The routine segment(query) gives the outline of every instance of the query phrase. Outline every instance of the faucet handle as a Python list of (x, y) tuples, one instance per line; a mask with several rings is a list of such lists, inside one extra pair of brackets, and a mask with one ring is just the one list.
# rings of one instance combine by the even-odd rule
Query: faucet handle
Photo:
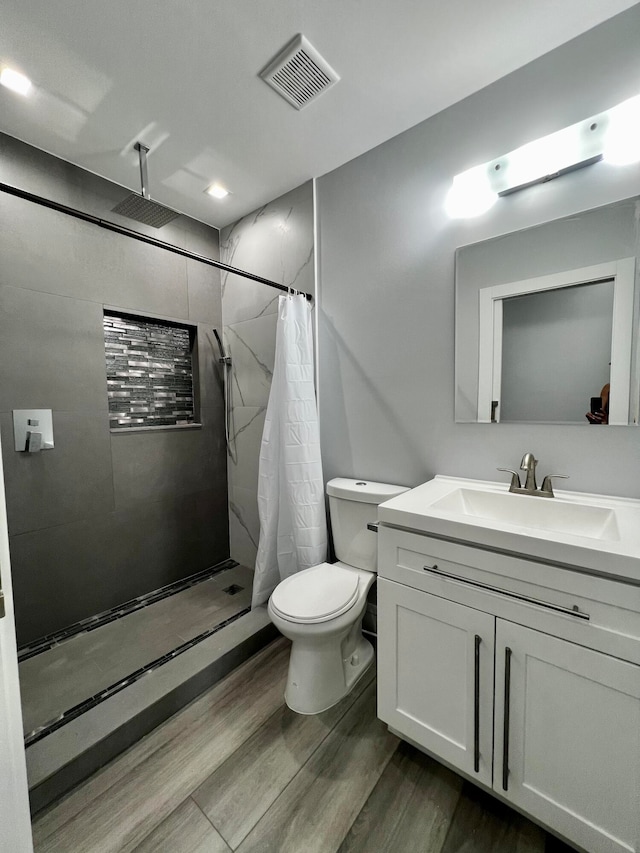
[(521, 484), (519, 474), (515, 471), (511, 469), (505, 468), (497, 468), (496, 470), (503, 472), (510, 473), (512, 476), (509, 491), (512, 492), (516, 490), (521, 488)]
[(554, 474), (550, 474), (545, 476), (543, 480), (542, 486), (540, 488), (540, 492), (545, 493), (552, 498), (554, 495), (552, 484), (552, 478), (556, 478), (569, 479), (569, 475)]

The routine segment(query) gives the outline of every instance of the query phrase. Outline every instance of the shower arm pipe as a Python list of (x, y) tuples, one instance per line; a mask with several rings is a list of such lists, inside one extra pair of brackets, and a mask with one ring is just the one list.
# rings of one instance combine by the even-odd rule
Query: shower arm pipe
[(11, 185), (0, 182), (0, 191), (98, 226), (105, 229), (173, 253), (219, 269), (226, 272), (240, 276), (288, 293), (294, 292), (305, 296), (310, 302), (313, 298), (311, 294), (303, 293), (274, 281), (229, 265), (200, 254), (182, 248), (173, 244), (154, 238), (112, 222)]

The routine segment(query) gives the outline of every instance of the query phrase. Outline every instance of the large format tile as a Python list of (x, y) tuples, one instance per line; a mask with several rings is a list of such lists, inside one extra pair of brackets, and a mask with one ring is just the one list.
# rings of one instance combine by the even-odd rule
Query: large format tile
[(13, 418), (11, 413), (0, 415), (9, 529), (11, 535), (75, 521), (87, 516), (108, 513), (114, 509), (114, 502), (110, 435), (106, 412), (53, 412), (55, 449), (34, 455), (14, 451)]
[(63, 712), (91, 697), (109, 685), (105, 683), (104, 675), (98, 665), (90, 657), (90, 651), (86, 654), (61, 646), (22, 662), (19, 666), (19, 673), (23, 728), (25, 735), (54, 720)]
[(251, 490), (236, 488), (230, 484), (229, 491), (229, 530), (230, 556), (241, 564), (251, 567), (255, 567), (260, 532), (260, 528), (256, 492)]
[(0, 231), (0, 254), (4, 258), (0, 275), (0, 284), (90, 301), (96, 303), (178, 319), (188, 319), (188, 300), (185, 258), (178, 255), (103, 229), (53, 210), (37, 206), (17, 198), (6, 196), (0, 199), (4, 226)]
[[(282, 702), (288, 646), (280, 641), (254, 657), (206, 694), (152, 733), (34, 823), (34, 842), (37, 853), (108, 853), (132, 849), (144, 841), (175, 808), (273, 714)], [(253, 701), (239, 701), (239, 696), (251, 696)]]
[(113, 515), (107, 514), (11, 537), (10, 543), (18, 644), (22, 645), (47, 634), (61, 629), (75, 622), (116, 605), (122, 601), (114, 574), (118, 567), (117, 552), (118, 546)]
[[(19, 667), (25, 731), (30, 731), (54, 719), (62, 712), (87, 699), (190, 640), (224, 621), (248, 606), (251, 596), (252, 574), (249, 570), (237, 567), (201, 582), (194, 586), (142, 608), (90, 632), (77, 635), (55, 647), (21, 663)], [(230, 596), (223, 590), (234, 583), (244, 587), (238, 594)]]
[(214, 481), (207, 490), (190, 494), (179, 495), (152, 502), (142, 502), (114, 512), (114, 531), (117, 539), (115, 564), (110, 567), (111, 573), (118, 576), (119, 603), (211, 567), (229, 556), (227, 493)]
[(184, 218), (185, 226), (185, 238), (186, 242), (185, 246), (188, 250), (215, 260), (219, 260), (220, 251), (219, 248), (219, 230), (213, 227), (194, 219)]
[(232, 446), (234, 454), (228, 458), (229, 482), (232, 488), (248, 490), (255, 496), (257, 494), (260, 452), (266, 414), (266, 406), (248, 407), (234, 407), (232, 415)]
[(187, 259), (186, 263), (188, 294), (189, 319), (193, 322), (206, 323), (214, 327), (222, 328), (222, 315), (220, 270), (216, 268), (198, 261)]
[(168, 816), (142, 843), (134, 848), (134, 853), (230, 853), (230, 849), (196, 805), (191, 799), (187, 799)]
[(140, 741), (147, 734), (231, 673), (252, 655), (257, 653), (277, 636), (264, 607), (258, 607), (151, 672), (27, 749), (27, 769), (34, 811), (40, 811), (109, 762)]
[(269, 397), (274, 367), (276, 337), (276, 314), (270, 314), (225, 327), (225, 333), (232, 361), (233, 389), (233, 406), (266, 406)]
[(238, 849), (242, 853), (301, 853), (332, 853), (336, 851), (376, 783), (397, 746), (398, 740), (375, 715), (375, 685), (369, 685), (283, 792)]
[(8, 286), (0, 286), (0, 337), (4, 356), (0, 361), (0, 394), (4, 410), (23, 408), (47, 408), (67, 412), (107, 410), (107, 393), (102, 311), (102, 307), (94, 303)]
[(322, 714), (306, 716), (294, 713), (283, 704), (272, 716), (242, 747), (194, 792), (193, 798), (230, 846), (235, 849), (251, 830), (352, 705), (371, 681), (375, 673), (372, 669), (348, 696), (332, 708)]
[(460, 777), (402, 741), (340, 847), (340, 853), (394, 853), (401, 851), (405, 853), (439, 853), (451, 824), (463, 783)]
[(117, 510), (123, 510), (142, 502), (157, 501), (216, 488), (226, 492), (226, 460), (222, 434), (214, 418), (207, 418), (201, 429), (169, 430), (129, 433), (126, 429), (111, 434), (115, 504)]
[[(231, 265), (249, 271), (287, 286), (312, 293), (314, 284), (313, 255), (313, 187), (310, 181), (270, 202), (222, 231), (220, 247), (221, 259)], [(225, 325), (232, 324), (268, 313), (277, 311), (277, 292), (266, 287), (237, 277), (223, 275), (223, 313)]]
[(197, 328), (198, 336), (198, 357), (197, 368), (199, 376), (198, 383), (201, 407), (215, 412), (222, 435), (224, 428), (224, 401), (223, 366), (219, 363), (220, 351), (212, 329), (217, 329), (222, 338), (223, 332), (221, 324), (215, 326), (211, 324), (199, 323)]
[[(123, 510), (12, 537), (11, 546), (18, 638), (21, 645), (212, 566), (228, 557), (228, 522), (226, 492), (213, 488), (197, 493), (137, 504)], [(52, 589), (55, 593), (55, 608), (51, 603)]]

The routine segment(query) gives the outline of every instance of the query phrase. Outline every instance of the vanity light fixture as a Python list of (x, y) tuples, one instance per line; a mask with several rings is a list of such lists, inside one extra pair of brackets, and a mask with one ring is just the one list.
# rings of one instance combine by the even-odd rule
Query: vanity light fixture
[(472, 168), (455, 176), (445, 202), (445, 210), (451, 218), (470, 218), (486, 212), (498, 199), (538, 183), (543, 183), (603, 160), (616, 165), (625, 165), (640, 161), (640, 95), (626, 101), (607, 111), (526, 144), (496, 159)]
[(603, 160), (615, 165), (627, 165), (640, 161), (640, 94), (620, 104), (609, 111), (609, 126), (606, 137), (603, 153)]
[(32, 87), (30, 79), (23, 74), (15, 70), (5, 66), (0, 73), (0, 84), (13, 91), (24, 96), (28, 94)]
[(229, 195), (229, 191), (219, 184), (215, 183), (207, 188), (206, 193), (217, 199), (222, 199)]

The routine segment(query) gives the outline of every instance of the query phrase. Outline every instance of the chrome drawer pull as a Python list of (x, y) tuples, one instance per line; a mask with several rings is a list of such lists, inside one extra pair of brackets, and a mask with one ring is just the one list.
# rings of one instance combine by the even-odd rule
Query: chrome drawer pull
[(433, 573), (440, 577), (504, 596), (548, 609), (586, 621), (590, 620), (590, 615), (580, 610), (575, 606), (572, 608), (565, 607), (524, 595), (509, 591), (483, 583), (479, 581), (470, 580), (464, 577), (449, 573), (439, 569), (437, 564), (430, 566), (424, 566), (423, 570)]

